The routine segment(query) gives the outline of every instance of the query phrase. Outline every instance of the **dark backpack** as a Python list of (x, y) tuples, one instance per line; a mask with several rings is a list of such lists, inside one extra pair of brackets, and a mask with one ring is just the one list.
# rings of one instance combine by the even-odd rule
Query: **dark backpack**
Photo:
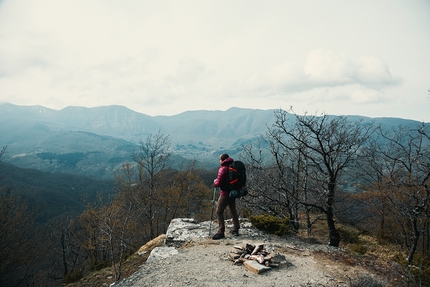
[(238, 198), (247, 195), (248, 193), (246, 186), (246, 169), (244, 164), (240, 161), (234, 161), (230, 164), (229, 169), (229, 189), (230, 191), (229, 196), (233, 198)]

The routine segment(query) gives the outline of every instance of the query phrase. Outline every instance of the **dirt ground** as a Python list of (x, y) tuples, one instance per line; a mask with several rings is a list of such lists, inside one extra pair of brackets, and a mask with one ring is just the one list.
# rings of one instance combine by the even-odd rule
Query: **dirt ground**
[[(298, 238), (292, 237), (284, 238), (268, 235), (254, 237), (243, 235), (238, 237), (228, 236), (224, 239), (217, 241), (208, 238), (190, 242), (177, 249), (177, 253), (169, 257), (150, 261), (142, 265), (138, 271), (131, 276), (114, 284), (115, 287), (145, 286), (198, 286), (205, 287), (224, 286), (305, 286), (350, 286), (351, 280), (365, 274), (372, 276), (366, 268), (344, 260), (331, 260), (330, 256), (344, 252), (339, 249), (320, 244), (309, 244)], [(236, 245), (243, 246), (248, 243), (252, 244), (261, 243), (278, 254), (285, 256), (285, 262), (279, 266), (260, 274), (254, 274), (242, 265), (234, 265), (228, 258), (231, 249)], [(337, 255), (333, 258), (343, 258)]]

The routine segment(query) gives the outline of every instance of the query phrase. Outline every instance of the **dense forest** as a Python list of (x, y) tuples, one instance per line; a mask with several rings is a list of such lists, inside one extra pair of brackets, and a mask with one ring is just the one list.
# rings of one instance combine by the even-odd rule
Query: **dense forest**
[[(429, 187), (430, 167), (430, 132), (425, 126), (388, 128), (360, 120), (324, 115), (295, 115), (293, 121), (287, 112), (281, 110), (275, 113), (275, 121), (257, 141), (244, 143), (240, 159), (246, 164), (249, 194), (241, 200), (242, 214), (253, 215), (266, 214), (288, 220), (290, 232), (295, 233), (305, 229), (308, 237), (312, 237), (316, 223), (324, 222), (328, 245), (339, 247), (346, 238), (341, 225), (352, 226), (364, 234), (375, 237), (381, 244), (391, 244), (397, 248), (400, 255), (398, 259), (408, 277), (403, 286), (430, 286), (430, 230), (429, 211), (430, 191)], [(212, 196), (212, 183), (217, 171), (198, 168), (195, 162), (186, 162), (173, 170), (171, 163), (170, 135), (159, 132), (139, 141), (139, 149), (131, 154), (132, 161), (123, 163), (120, 169), (116, 170), (111, 193), (100, 193), (97, 199), (87, 200), (81, 213), (75, 215), (69, 213), (41, 222), (35, 222), (41, 209), (17, 196), (19, 192), (7, 186), (0, 186), (0, 286), (34, 286), (59, 285), (77, 280), (89, 272), (110, 266), (117, 280), (122, 278), (122, 265), (127, 257), (148, 241), (165, 232), (171, 219), (179, 217), (192, 217), (199, 221), (209, 220)], [(0, 156), (5, 152), (7, 147), (3, 147)]]

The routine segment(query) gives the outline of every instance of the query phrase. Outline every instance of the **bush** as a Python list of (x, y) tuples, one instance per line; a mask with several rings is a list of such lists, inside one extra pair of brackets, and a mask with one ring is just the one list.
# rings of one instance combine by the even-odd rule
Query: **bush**
[(357, 244), (353, 244), (351, 248), (351, 251), (357, 254), (364, 255), (368, 250), (367, 246), (365, 244), (361, 243), (355, 243)]
[(105, 261), (107, 262), (101, 262), (98, 261), (91, 263), (90, 267), (91, 271), (97, 271), (110, 266), (109, 262)]
[(261, 215), (253, 216), (249, 216), (249, 219), (251, 222), (257, 229), (262, 230), (268, 233), (273, 234), (280, 236), (284, 235), (288, 232), (289, 228), (289, 220), (284, 218), (279, 218), (275, 216), (267, 214), (263, 214)]
[(72, 283), (79, 281), (82, 277), (82, 272), (78, 271), (69, 271), (65, 276), (63, 280), (65, 284)]
[(351, 227), (345, 226), (341, 226), (338, 228), (339, 234), (340, 232), (341, 239), (343, 243), (356, 244), (358, 244), (360, 241), (359, 237), (360, 233), (360, 232), (355, 229)]
[(350, 287), (386, 287), (387, 285), (387, 283), (376, 279), (372, 276), (365, 274), (361, 274), (356, 278), (351, 280), (350, 285)]
[(430, 257), (426, 254), (425, 256), (421, 253), (416, 253), (413, 260), (412, 265), (408, 263), (404, 254), (398, 254), (392, 259), (401, 265), (408, 276), (409, 274), (410, 281), (414, 281), (416, 286), (430, 286)]

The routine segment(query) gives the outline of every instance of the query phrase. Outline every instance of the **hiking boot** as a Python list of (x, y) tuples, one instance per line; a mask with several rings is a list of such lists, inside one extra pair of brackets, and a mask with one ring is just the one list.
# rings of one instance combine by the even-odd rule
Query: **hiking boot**
[(223, 238), (226, 236), (222, 233), (218, 233), (216, 234), (211, 238), (214, 240), (218, 240)]
[(236, 230), (230, 230), (230, 234), (231, 234), (235, 236), (239, 236), (239, 232)]

